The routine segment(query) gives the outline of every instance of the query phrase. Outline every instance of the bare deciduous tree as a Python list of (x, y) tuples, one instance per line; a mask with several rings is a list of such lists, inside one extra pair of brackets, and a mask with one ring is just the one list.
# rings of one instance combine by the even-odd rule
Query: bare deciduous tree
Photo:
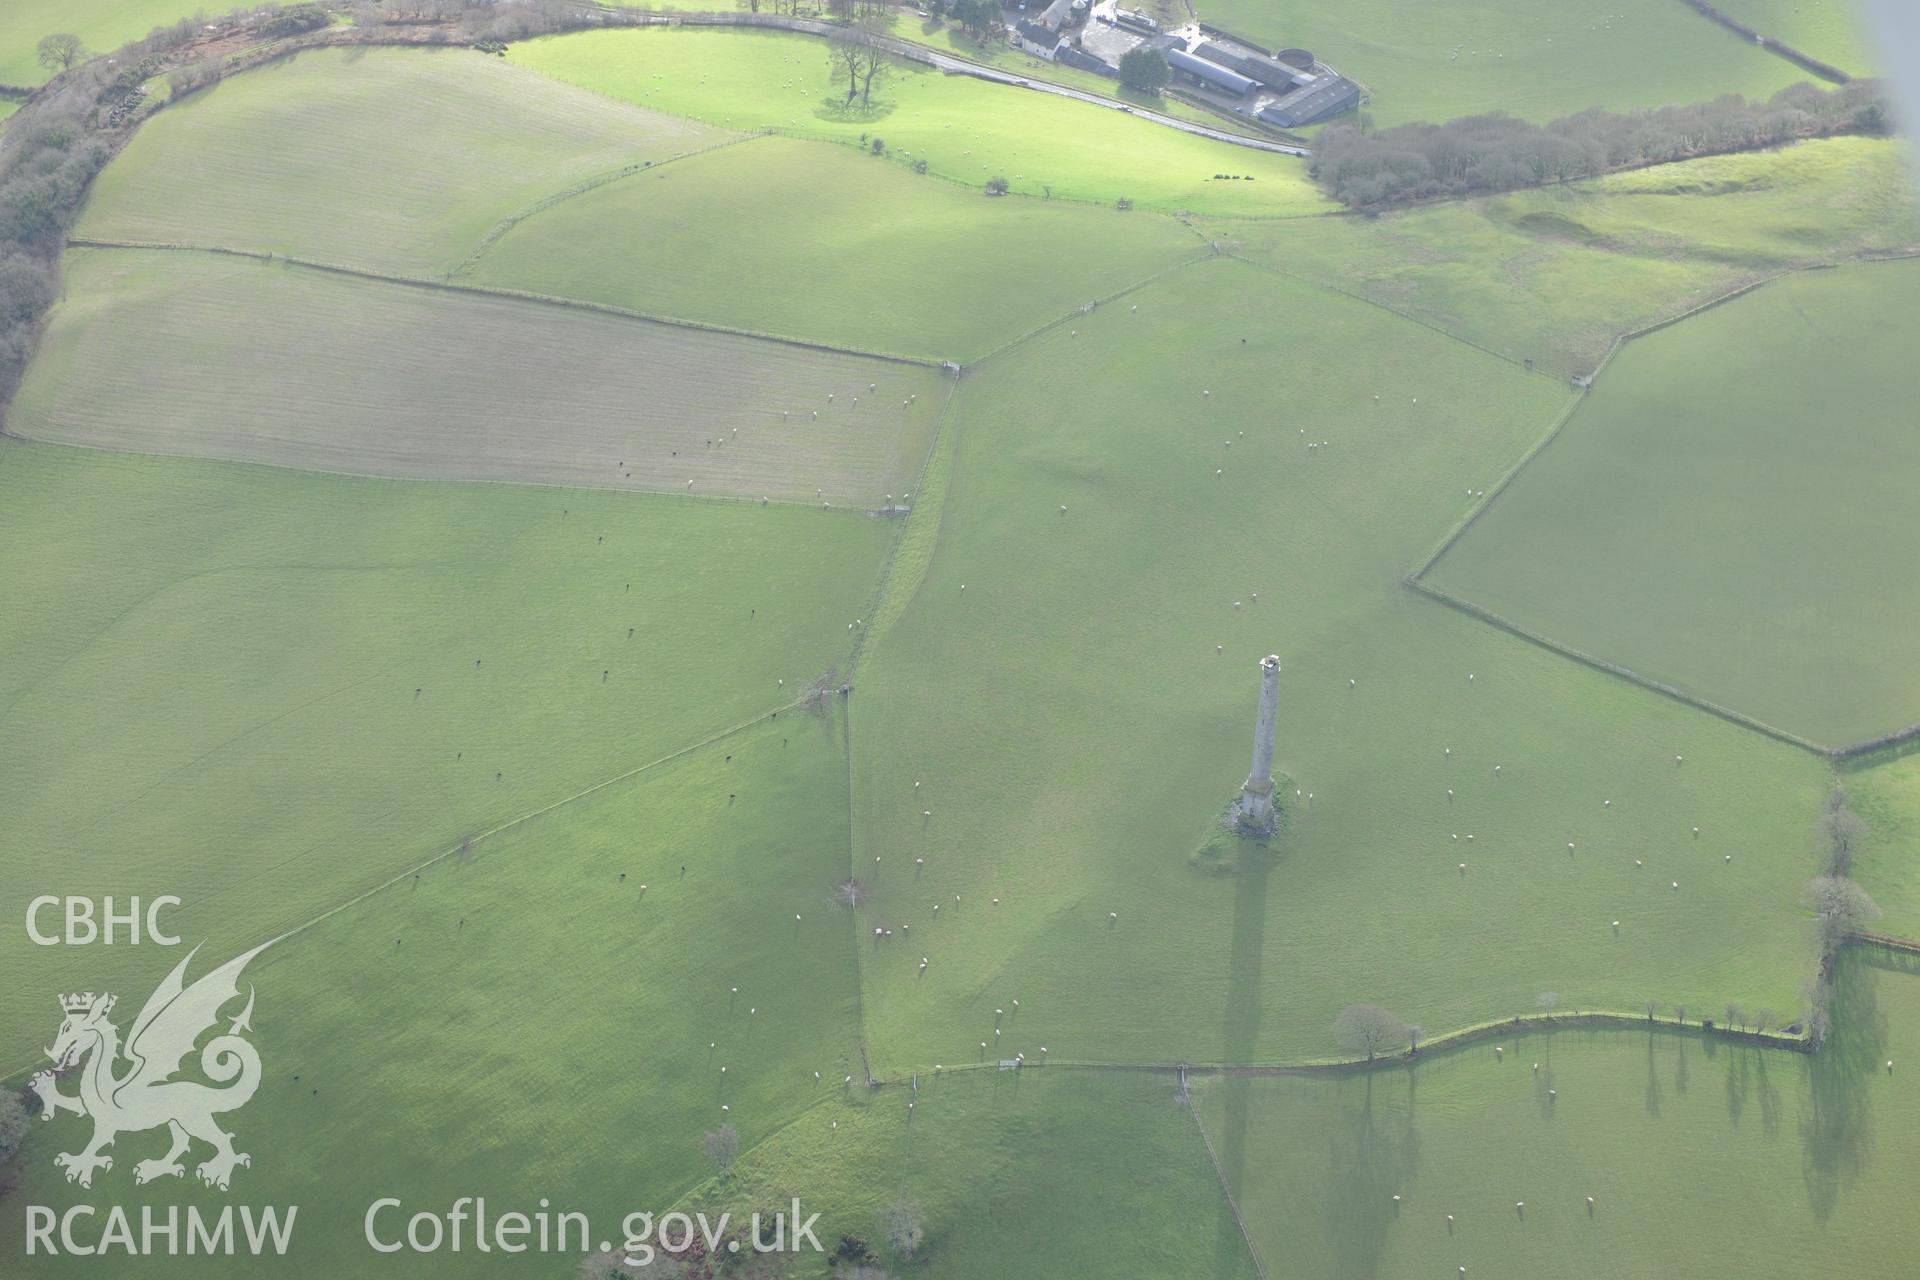
[(1866, 823), (1848, 807), (1845, 791), (1837, 787), (1830, 793), (1827, 808), (1815, 825), (1823, 847), (1824, 866), (1827, 876), (1847, 876), (1855, 855), (1867, 835)]
[(1381, 1049), (1406, 1039), (1409, 1031), (1407, 1024), (1386, 1009), (1370, 1004), (1355, 1004), (1344, 1007), (1333, 1024), (1333, 1032), (1338, 1042), (1351, 1052), (1363, 1053), (1366, 1059), (1372, 1060)]
[(881, 42), (874, 31), (858, 26), (850, 26), (834, 33), (829, 39), (829, 59), (831, 79), (837, 83), (844, 79), (846, 84), (845, 99), (850, 105), (857, 97), (863, 105), (870, 105), (872, 89), (890, 75), (894, 63), (893, 55)]
[(39, 65), (51, 72), (58, 73), (69, 69), (88, 56), (88, 51), (79, 37), (70, 33), (55, 33), (45, 37), (38, 42), (36, 56)]
[(1844, 877), (1824, 876), (1809, 881), (1808, 896), (1817, 918), (1823, 947), (1830, 952), (1839, 946), (1848, 934), (1859, 931), (1881, 912), (1868, 894), (1853, 881)]
[(877, 41), (870, 38), (861, 47), (857, 69), (860, 82), (860, 98), (863, 106), (870, 105), (870, 96), (874, 85), (885, 81), (892, 73), (894, 62), (892, 54)]
[(1763, 1034), (1773, 1025), (1774, 1015), (1770, 1009), (1763, 1007), (1754, 1012), (1752, 1016), (1752, 1024), (1755, 1031)]
[(845, 101), (850, 104), (859, 95), (860, 75), (864, 62), (864, 41), (862, 33), (850, 30), (840, 30), (828, 38), (828, 50), (830, 81), (837, 83), (845, 80)]

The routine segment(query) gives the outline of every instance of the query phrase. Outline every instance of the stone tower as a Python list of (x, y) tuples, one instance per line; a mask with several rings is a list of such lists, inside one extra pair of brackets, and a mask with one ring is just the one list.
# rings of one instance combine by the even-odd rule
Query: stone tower
[(1271, 654), (1260, 662), (1261, 682), (1250, 773), (1243, 788), (1240, 818), (1242, 825), (1261, 831), (1272, 830), (1275, 819), (1272, 796), (1273, 788), (1271, 773), (1276, 734), (1278, 679), (1282, 664), (1277, 656)]

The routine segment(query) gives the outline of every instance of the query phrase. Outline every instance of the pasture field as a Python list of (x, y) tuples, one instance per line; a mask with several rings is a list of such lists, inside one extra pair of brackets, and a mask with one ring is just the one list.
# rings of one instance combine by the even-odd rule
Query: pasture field
[(1867, 927), (1898, 937), (1920, 940), (1920, 866), (1913, 854), (1920, 846), (1920, 756), (1910, 746), (1902, 756), (1847, 771), (1842, 780), (1851, 806), (1868, 826), (1868, 840), (1856, 857), (1853, 877), (1868, 891), (1884, 914)]
[(10, 415), (10, 431), (29, 438), (136, 452), (211, 457), (360, 475), (500, 481), (877, 506), (912, 487), (948, 388), (938, 370), (531, 301), (422, 287), (228, 255), (156, 250), (73, 251), (67, 258), (67, 292)]
[(1379, 127), (1500, 111), (1540, 123), (1596, 107), (1621, 110), (1706, 101), (1727, 92), (1761, 98), (1812, 76), (1673, 0), (1622, 0), (1603, 15), (1579, 0), (1479, 0), (1438, 6), (1425, 0), (1221, 0), (1200, 6), (1201, 18), (1274, 47), (1302, 46), (1372, 91), (1368, 110)]
[(1920, 976), (1879, 957), (1854, 951), (1841, 959), (1833, 1036), (1816, 1056), (1735, 1044), (1691, 1031), (1529, 1033), (1461, 1049), (1423, 1057), (1419, 1065), (1339, 1078), (1195, 1078), (1199, 1108), (1272, 1278), (1387, 1279), (1444, 1275), (1558, 1277), (1703, 1273), (1787, 1280), (1812, 1274), (1893, 1277), (1908, 1274), (1920, 1236), (1905, 1197), (1920, 1169), (1920, 1103), (1908, 1064), (1920, 1050)]
[(1893, 515), (1905, 509), (1920, 469), (1906, 386), (1890, 376), (1920, 339), (1912, 301), (1920, 260), (1793, 275), (1623, 347), (1560, 436), (1538, 454), (1428, 575), (1432, 584), (1557, 641), (1830, 747), (1894, 732), (1920, 719), (1920, 682), (1908, 641), (1920, 623), (1920, 603), (1898, 585), (1920, 578), (1920, 537)]
[[(864, 1009), (877, 1072), (981, 1058), (996, 1008), (1021, 1007), (998, 1050), (1109, 1062), (1295, 1061), (1335, 1054), (1330, 1023), (1347, 1002), (1376, 1001), (1436, 1031), (1532, 1010), (1542, 990), (1558, 991), (1562, 1008), (1636, 1010), (1650, 997), (1712, 1007), (1727, 999), (1791, 1009), (1814, 952), (1797, 900), (1813, 863), (1806, 829), (1825, 789), (1825, 768), (1814, 758), (1523, 642), (1407, 590), (1400, 579), (1566, 405), (1565, 388), (1359, 302), (1222, 261), (1188, 268), (1086, 319), (1077, 338), (1058, 328), (969, 372), (946, 429), (957, 442), (932, 553), (909, 604), (863, 655), (853, 707), (856, 862), (871, 880), (863, 926), (911, 927), (912, 940), (863, 953)], [(1283, 657), (1278, 758), (1299, 793), (1278, 849), (1221, 876), (1189, 862), (1243, 778), (1258, 657)], [(1078, 389), (1034, 430), (1030, 405), (1071, 365)]]
[(513, 46), (508, 60), (570, 83), (654, 110), (686, 116), (726, 129), (768, 130), (861, 146), (880, 135), (898, 163), (926, 160), (931, 174), (980, 189), (994, 176), (1005, 177), (1016, 194), (1107, 204), (1127, 198), (1141, 209), (1288, 216), (1325, 212), (1333, 206), (1308, 180), (1302, 160), (1187, 135), (1094, 105), (917, 67), (903, 67), (878, 89), (872, 109), (848, 111), (828, 80), (827, 53), (821, 41), (803, 36), (727, 30), (675, 31), (629, 29), (549, 37)]
[(1665, 319), (1785, 268), (1920, 248), (1912, 178), (1898, 141), (1837, 137), (1770, 152), (1704, 158), (1548, 189), (1414, 208), (1367, 219), (1331, 218), (1272, 223), (1226, 220), (1206, 222), (1210, 235), (1253, 260), (1357, 293), (1504, 354), (1559, 374), (1591, 373), (1619, 334)]
[(467, 51), (375, 48), (309, 51), (233, 78), (153, 116), (97, 180), (74, 234), (82, 238), (205, 245), (269, 251), (397, 273), (444, 273), (455, 268), (499, 220), (574, 184), (725, 142), (729, 133), (680, 118), (635, 109)]
[(1723, 0), (1715, 0), (1716, 8), (1767, 36), (1858, 77), (1882, 74), (1880, 63), (1874, 52), (1870, 26), (1854, 0)]
[[(1192, 232), (1170, 218), (1030, 200), (991, 200), (846, 149), (768, 137), (605, 185), (520, 222), (479, 257), (468, 277), (477, 282), (873, 350), (966, 361), (1206, 249)], [(618, 250), (586, 255), (568, 250), (597, 243)], [(717, 238), (730, 247), (723, 255), (702, 252)]]
[[(0, 443), (0, 537), (38, 550), (0, 562), (0, 750), (12, 762), (0, 780), (11, 855), (36, 871), (10, 877), (20, 898), (73, 883), (119, 894), (178, 894), (183, 937), (208, 937), (210, 954), (297, 924), (464, 840), (786, 705), (843, 659), (892, 530), (855, 513), (526, 487), (361, 480), (223, 463), (119, 455), (8, 440)], [(22, 1067), (46, 1040), (46, 982), (0, 991), (0, 1072)], [(101, 979), (127, 988), (158, 979), (164, 949), (113, 947)], [(0, 936), (0, 964), (14, 972), (35, 949), (17, 927)]]
[[(1920, 721), (1903, 639), (1920, 627), (1920, 542), (1902, 526), (1920, 457), (1901, 395), (1920, 260), (1801, 273), (1625, 346), (1584, 398), (1569, 386), (1620, 334), (1783, 270), (1920, 248), (1913, 193), (1894, 143), (1849, 138), (1370, 218), (1338, 216), (1295, 160), (1193, 138), (1098, 105), (901, 68), (862, 112), (837, 102), (821, 40), (762, 32), (623, 30), (529, 40), (501, 60), (462, 50), (319, 51), (244, 74), (156, 114), (100, 179), (77, 232), (78, 244), (0, 441), (0, 547), (0, 661), (0, 824), (13, 927), (1, 946), (0, 1080), (41, 1066), (59, 990), (113, 989), (130, 1014), (180, 951), (35, 947), (16, 925), (31, 894), (179, 895), (171, 927), (211, 959), (282, 934), (252, 969), (261, 1096), (227, 1121), (253, 1159), (228, 1192), (132, 1179), (163, 1135), (126, 1134), (89, 1190), (55, 1168), (87, 1123), (35, 1124), (2, 1206), (299, 1204), (296, 1276), (575, 1276), (575, 1256), (373, 1253), (361, 1223), (378, 1196), (414, 1209), (582, 1210), (607, 1240), (630, 1210), (816, 1210), (828, 1249), (903, 1195), (920, 1206), (926, 1246), (899, 1274), (945, 1280), (1316, 1277), (1906, 1274), (1920, 1237), (1903, 1204), (1920, 1168), (1920, 964), (1856, 947), (1840, 955), (1831, 1039), (1811, 1057), (1703, 1033), (1730, 1003), (1792, 1023), (1821, 960), (1803, 899), (1830, 762), (1447, 607), (1405, 579), (1478, 510), (1432, 581), (1552, 637), (1827, 742)], [(1200, 16), (1273, 44), (1303, 44), (1372, 87), (1379, 124), (1502, 108), (1533, 117), (1773, 90), (1804, 75), (1671, 0), (1615, 5), (1232, 0)], [(1208, 1066), (1329, 1062), (1342, 1006), (1377, 1002), (1436, 1036), (1550, 1010), (1640, 1015), (1651, 1000), (1662, 1025), (1521, 1032), (1348, 1074), (1210, 1074)], [(1870, 834), (1856, 868), (1888, 932), (1920, 938), (1920, 753), (1839, 769)], [(1259, 657), (1280, 654), (1281, 834), (1240, 842), (1217, 824), (1244, 779)], [(100, 1272), (100, 1261), (26, 1259), (9, 1239), (0, 1272), (30, 1280)], [(198, 1280), (261, 1274), (254, 1261), (190, 1257), (138, 1269)], [(742, 1138), (737, 1169), (718, 1176), (700, 1141), (724, 1122)], [(913, 490), (904, 527), (864, 510)]]
[(800, 1199), (827, 1208), (817, 1232), (828, 1243), (847, 1233), (868, 1241), (883, 1262), (888, 1253), (876, 1215), (900, 1196), (920, 1207), (926, 1235), (921, 1262), (900, 1266), (903, 1273), (985, 1280), (1013, 1275), (1092, 1280), (1123, 1275), (1252, 1280), (1255, 1270), (1188, 1107), (1176, 1101), (1177, 1080), (1172, 1074), (1036, 1069), (920, 1074), (917, 1092), (895, 1087), (867, 1096), (836, 1095), (742, 1158), (736, 1178), (700, 1189), (688, 1202), (744, 1211)]
[(179, 0), (10, 0), (0, 8), (0, 83), (28, 86), (44, 83), (50, 73), (37, 62), (37, 43), (47, 35), (65, 31), (79, 36), (92, 51), (106, 51), (143, 36), (156, 27), (168, 25), (195, 12)]
[[(847, 869), (845, 754), (834, 721), (796, 710), (510, 829), (272, 947), (252, 965), (265, 1076), (258, 1098), (229, 1122), (254, 1164), (235, 1172), (232, 1197), (193, 1185), (146, 1188), (141, 1199), (300, 1205), (289, 1273), (313, 1276), (572, 1276), (579, 1259), (475, 1253), (380, 1256), (363, 1242), (362, 1217), (379, 1196), (402, 1197), (407, 1207), (383, 1220), (398, 1238), (410, 1213), (483, 1194), (495, 1214), (541, 1202), (587, 1213), (597, 1232), (613, 1234), (628, 1211), (662, 1211), (712, 1172), (699, 1137), (730, 1122), (748, 1147), (775, 1133), (855, 1072), (854, 973), (846, 913), (834, 907), (833, 884)], [(84, 1140), (85, 1122), (68, 1117), (38, 1133), (21, 1192), (28, 1202), (59, 1207), (132, 1192), (132, 1164), (166, 1135), (122, 1135), (114, 1167), (86, 1190), (65, 1183), (49, 1157)], [(174, 1275), (259, 1276), (257, 1260), (178, 1260)], [(8, 1276), (75, 1274), (81, 1267), (9, 1258)], [(42, 1035), (58, 1009), (43, 993), (33, 1008)]]

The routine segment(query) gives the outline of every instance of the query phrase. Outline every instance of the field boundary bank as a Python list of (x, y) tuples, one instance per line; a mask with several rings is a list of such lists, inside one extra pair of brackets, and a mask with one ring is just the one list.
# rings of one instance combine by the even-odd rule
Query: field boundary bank
[(1527, 373), (1559, 383), (1557, 374), (1535, 368), (1529, 359), (1505, 354), (1432, 321), (1402, 310), (1389, 303), (1369, 297), (1331, 282), (1289, 271), (1276, 265), (1246, 256), (1236, 250), (1218, 250), (1221, 254), (1254, 268), (1315, 288), (1323, 289), (1382, 310), (1488, 355), (1520, 367)]
[(1873, 254), (1842, 262), (1822, 261), (1786, 268), (1747, 282), (1692, 307), (1617, 335), (1593, 370), (1543, 436), (1525, 452), (1404, 580), (1406, 586), (1472, 617), (1560, 655), (1764, 735), (1838, 763), (1920, 740), (1920, 723), (1869, 739), (1838, 745), (1823, 744), (1647, 676), (1535, 630), (1426, 581), (1426, 577), (1487, 512), (1518, 477), (1564, 431), (1599, 379), (1625, 345), (1796, 275), (1919, 257), (1916, 250)]
[(1847, 84), (1853, 79), (1849, 74), (1794, 47), (1768, 36), (1725, 13), (1705, 0), (1680, 0), (1686, 5), (1710, 20), (1728, 29), (1769, 52), (1821, 78), (1836, 84)]
[(758, 133), (745, 133), (707, 146), (670, 156), (663, 160), (632, 162), (615, 170), (596, 175), (541, 197), (521, 209), (507, 215), (494, 224), (464, 260), (449, 273), (449, 278), (467, 275), (494, 245), (522, 223), (574, 198), (634, 176), (755, 140), (766, 135)]
[[(907, 511), (881, 565), (875, 584), (864, 608), (865, 623), (860, 627), (847, 661), (846, 683), (850, 691), (857, 679), (859, 666), (870, 638), (890, 627), (892, 618), (882, 625), (881, 613), (886, 607), (896, 561), (912, 530), (915, 516), (922, 508), (926, 476), (949, 429), (948, 420), (959, 379), (957, 375), (949, 380), (929, 443), (909, 496)], [(841, 699), (849, 828), (849, 881), (857, 881), (862, 851), (860, 812), (855, 799), (855, 772), (853, 748), (853, 705), (850, 696)], [(856, 1047), (863, 1078), (870, 1087), (875, 1084), (867, 1041), (864, 1007), (864, 967), (858, 911), (849, 912), (855, 986)], [(931, 506), (936, 538), (941, 504), (936, 500)]]
[(601, 314), (647, 324), (766, 342), (807, 350), (937, 370), (944, 365), (939, 359), (860, 349), (700, 321), (663, 316), (614, 305), (501, 287), (453, 281), (449, 276), (441, 278), (384, 273), (375, 270), (265, 250), (172, 242), (147, 242), (70, 236), (66, 242), (68, 248), (195, 253), (243, 258), (404, 287), (516, 301)]
[[(934, 467), (934, 460), (950, 428), (950, 416), (960, 380), (956, 377), (949, 380), (926, 453), (915, 475), (907, 512), (881, 566), (874, 588), (865, 605), (865, 624), (860, 628), (848, 661), (848, 681), (855, 676), (870, 640), (876, 643), (906, 609), (903, 605), (886, 613), (886, 622), (882, 622), (883, 611), (887, 611), (893, 590), (893, 574), (900, 551), (908, 539), (914, 516), (921, 508), (928, 476)], [(942, 475), (941, 490), (931, 505), (936, 540), (939, 520), (944, 504), (944, 479)], [(915, 595), (925, 573), (915, 577), (912, 589)]]
[[(893, 574), (901, 551), (913, 534), (915, 517), (925, 506), (933, 524), (927, 560), (930, 564), (932, 542), (937, 540), (944, 499), (944, 478), (939, 481), (942, 492), (929, 502), (924, 489), (936, 455), (953, 430), (949, 420), (960, 378), (950, 379), (925, 457), (915, 478), (907, 512), (881, 566), (877, 581), (865, 608), (866, 623), (860, 629), (847, 662), (846, 681), (851, 689), (870, 639), (876, 643), (905, 611), (905, 603), (888, 610), (894, 590)], [(844, 739), (849, 828), (849, 880), (857, 881), (863, 849), (860, 809), (856, 801), (856, 774), (853, 749), (853, 705), (851, 697), (842, 699), (842, 722)], [(864, 1006), (864, 963), (858, 912), (849, 912), (855, 990), (856, 1048), (863, 1077), (868, 1086), (876, 1085), (867, 1040)], [(911, 594), (916, 595), (925, 575), (924, 568), (914, 576)]]
[(1210, 250), (1184, 257), (1110, 293), (1094, 298), (1066, 313), (1044, 322), (992, 348), (982, 355), (968, 362), (968, 367), (981, 364), (1015, 349), (1060, 326), (1142, 289), (1176, 273), (1223, 256), (1216, 250)]
[[(1423, 579), (1493, 503), (1529, 462), (1557, 437), (1581, 402), (1626, 343), (1652, 334), (1730, 302), (1756, 290), (1799, 274), (1920, 258), (1920, 249), (1870, 252), (1843, 261), (1821, 261), (1786, 267), (1746, 282), (1684, 310), (1618, 334), (1583, 383), (1575, 383), (1580, 392), (1555, 420), (1545, 436), (1529, 449), (1478, 503), (1445, 535), (1433, 551), (1408, 575), (1410, 579)], [(1920, 732), (1920, 724), (1902, 732)]]
[[(1423, 1042), (1415, 1054), (1400, 1049), (1371, 1058), (1306, 1059), (1290, 1062), (1209, 1063), (1153, 1061), (1132, 1062), (1073, 1059), (1024, 1062), (1017, 1070), (1132, 1071), (1156, 1074), (1222, 1077), (1274, 1076), (1337, 1077), (1416, 1065), (1429, 1056), (1447, 1053), (1512, 1034), (1566, 1030), (1649, 1031), (1812, 1055), (1819, 1049), (1810, 1036), (1734, 1029), (1717, 1024), (1676, 1022), (1670, 1017), (1596, 1011), (1581, 1013), (1526, 1014), (1469, 1025)], [(938, 1074), (1002, 1071), (995, 1059), (978, 1062), (941, 1065)], [(918, 1074), (936, 1074), (924, 1068)]]
[(1619, 664), (1603, 659), (1526, 627), (1493, 611), (1433, 586), (1419, 579), (1409, 577), (1406, 584), (1429, 598), (1549, 651), (1766, 736), (1830, 760), (1835, 758), (1835, 749), (1815, 742), (1743, 713), (1645, 676)]
[[(497, 824), (400, 871), (390, 877), (263, 941), (277, 942), (289, 939), (381, 894), (399, 884), (495, 836), (500, 835), (606, 789), (631, 780), (776, 717), (781, 712), (804, 708), (807, 699), (800, 698), (726, 727), (668, 753)], [(0, 1081), (11, 1080), (38, 1068), (36, 1063), (0, 1072)]]

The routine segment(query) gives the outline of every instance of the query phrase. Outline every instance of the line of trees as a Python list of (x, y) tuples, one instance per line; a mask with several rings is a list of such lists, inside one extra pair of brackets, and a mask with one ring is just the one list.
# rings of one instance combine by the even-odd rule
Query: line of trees
[(83, 75), (84, 68), (71, 72), (14, 116), (0, 141), (0, 411), (9, 402), (31, 353), (36, 323), (55, 298), (57, 257), (89, 183), (111, 153), (92, 127), (101, 78)]
[(1844, 790), (1835, 786), (1815, 830), (1821, 854), (1821, 875), (1808, 882), (1807, 897), (1815, 916), (1822, 957), (1818, 972), (1808, 982), (1803, 993), (1808, 1033), (1816, 1044), (1824, 1040), (1830, 1029), (1834, 960), (1850, 935), (1865, 929), (1881, 912), (1876, 903), (1849, 875), (1854, 858), (1869, 833), (1865, 823), (1850, 809)]
[(1441, 124), (1412, 124), (1376, 131), (1367, 119), (1326, 127), (1314, 142), (1309, 172), (1337, 198), (1352, 207), (1371, 207), (1439, 197), (1462, 197), (1589, 177), (1616, 170), (1706, 155), (1763, 148), (1796, 139), (1844, 133), (1885, 133), (1891, 128), (1887, 101), (1879, 81), (1856, 81), (1827, 91), (1806, 83), (1790, 87), (1759, 103), (1729, 94), (1701, 104), (1627, 112), (1591, 110), (1541, 126), (1500, 113), (1460, 118)]

